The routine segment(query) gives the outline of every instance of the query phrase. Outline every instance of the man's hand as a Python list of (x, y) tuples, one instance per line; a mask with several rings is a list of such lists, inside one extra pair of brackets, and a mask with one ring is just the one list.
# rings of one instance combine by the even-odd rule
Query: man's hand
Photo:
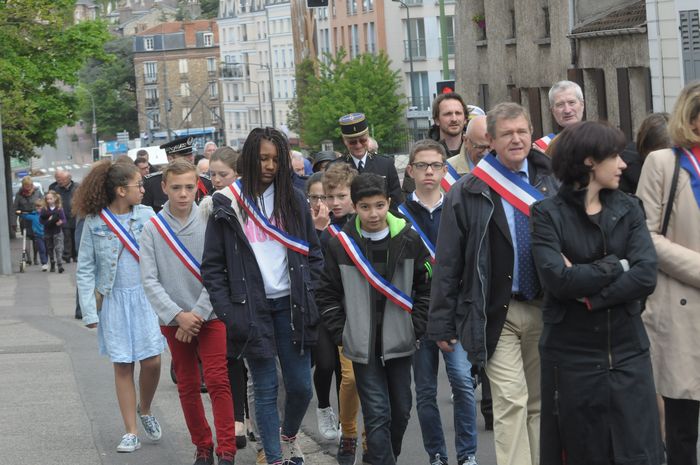
[(436, 343), (442, 352), (453, 352), (454, 350), (453, 345), (457, 343), (457, 339), (452, 339), (449, 341), (437, 341)]
[(322, 230), (326, 228), (330, 223), (329, 210), (325, 202), (321, 202), (317, 214), (312, 210), (312, 217), (315, 229)]
[(176, 315), (175, 319), (181, 329), (193, 338), (197, 336), (204, 321), (200, 316), (192, 312), (182, 311)]
[(179, 341), (185, 343), (191, 343), (192, 339), (192, 336), (185, 332), (182, 328), (178, 327), (177, 332), (176, 330), (175, 338)]

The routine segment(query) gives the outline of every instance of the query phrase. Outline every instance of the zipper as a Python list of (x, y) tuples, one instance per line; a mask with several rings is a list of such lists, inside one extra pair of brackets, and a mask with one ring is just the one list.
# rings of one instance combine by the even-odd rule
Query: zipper
[[(487, 322), (486, 301), (484, 278), (479, 263), (479, 259), (486, 234), (488, 230), (486, 226), (480, 239), (476, 257), (477, 267), (477, 273), (481, 284), (482, 300), (482, 310), (485, 324), (483, 326), (484, 370), (487, 364), (488, 354), (487, 354), (486, 331)], [(488, 225), (492, 217), (495, 206), (491, 198), (484, 192), (480, 194), (487, 199), (491, 206), (486, 223)]]
[[(607, 312), (607, 347), (608, 367), (609, 371), (613, 369), (612, 342), (611, 339), (612, 339), (611, 330), (612, 332), (611, 323), (611, 311), (608, 307)], [(601, 234), (603, 242), (603, 257), (607, 256), (607, 243), (605, 234), (602, 227), (599, 223), (593, 222), (597, 227)]]

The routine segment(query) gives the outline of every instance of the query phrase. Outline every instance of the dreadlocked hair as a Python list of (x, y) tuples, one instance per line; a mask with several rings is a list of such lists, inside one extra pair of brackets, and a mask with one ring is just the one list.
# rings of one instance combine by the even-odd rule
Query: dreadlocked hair
[(273, 182), (275, 187), (274, 205), (272, 214), (277, 226), (292, 234), (298, 234), (300, 229), (300, 219), (303, 213), (295, 199), (295, 194), (292, 179), (292, 172), (289, 143), (285, 135), (277, 129), (267, 127), (253, 129), (249, 134), (243, 146), (238, 162), (239, 172), (241, 176), (243, 192), (249, 199), (257, 199), (259, 196), (257, 191), (261, 173), (260, 153), (261, 141), (265, 140), (271, 143), (276, 147), (278, 158), (278, 169)]
[(124, 162), (113, 162), (109, 160), (96, 162), (78, 187), (72, 202), (72, 209), (81, 217), (85, 217), (89, 215), (97, 215), (104, 208), (114, 201), (116, 197), (116, 188), (126, 186), (133, 177), (138, 173), (138, 169), (132, 162), (128, 163)]

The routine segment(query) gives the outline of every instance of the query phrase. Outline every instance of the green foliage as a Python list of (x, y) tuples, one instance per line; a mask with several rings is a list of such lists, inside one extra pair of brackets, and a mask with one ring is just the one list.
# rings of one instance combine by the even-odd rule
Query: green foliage
[(106, 139), (115, 137), (117, 132), (127, 130), (134, 138), (139, 132), (136, 99), (136, 87), (133, 60), (133, 46), (131, 38), (120, 38), (107, 43), (104, 48), (108, 55), (103, 59), (89, 59), (80, 73), (80, 86), (77, 90), (79, 101), (79, 116), (86, 123), (87, 127), (91, 127), (92, 121), (92, 105), (90, 94), (94, 98), (95, 104), (97, 129), (101, 138)]
[(88, 57), (104, 57), (103, 45), (109, 38), (106, 24), (99, 21), (91, 21), (74, 24), (72, 16), (75, 0), (16, 0), (9, 2), (0, 2), (0, 102), (3, 128), (3, 145), (5, 156), (26, 159), (34, 155), (34, 147), (54, 143), (56, 130), (62, 126), (74, 122), (77, 99), (68, 86), (75, 85), (78, 80), (78, 72)]
[(322, 140), (332, 139), (336, 148), (343, 149), (338, 119), (347, 113), (360, 112), (365, 114), (370, 127), (370, 134), (374, 136), (384, 150), (401, 144), (400, 135), (404, 126), (405, 97), (400, 93), (400, 83), (399, 72), (391, 69), (391, 62), (385, 53), (376, 54), (364, 54), (345, 62), (346, 52), (341, 49), (335, 57), (329, 56), (329, 64), (320, 63), (319, 76), (308, 76), (308, 69), (304, 69), (308, 78), (303, 84), (304, 92), (297, 88), (296, 110), (298, 114), (298, 121), (294, 123), (299, 125), (303, 141), (314, 148), (319, 147)]
[(312, 85), (316, 79), (316, 75), (315, 62), (308, 57), (296, 66), (295, 71), (296, 93), (296, 98), (290, 102), (288, 116), (288, 125), (290, 129), (299, 134), (302, 133), (300, 109), (304, 107), (305, 99), (309, 92)]
[(207, 18), (205, 19), (214, 18), (218, 17), (219, 0), (200, 0), (201, 12), (201, 18)]

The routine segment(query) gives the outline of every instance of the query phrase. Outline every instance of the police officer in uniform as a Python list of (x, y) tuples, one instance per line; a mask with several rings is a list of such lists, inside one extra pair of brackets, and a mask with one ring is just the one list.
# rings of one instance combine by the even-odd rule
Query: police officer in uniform
[(362, 173), (366, 172), (378, 174), (384, 177), (388, 186), (392, 209), (397, 208), (404, 200), (397, 172), (392, 158), (376, 154), (368, 150), (369, 139), (367, 122), (364, 113), (353, 113), (344, 116), (339, 119), (343, 143), (347, 148), (349, 153), (339, 158), (331, 163), (345, 162)]
[[(145, 192), (142, 201), (143, 205), (151, 206), (157, 214), (161, 210), (163, 205), (168, 199), (161, 186), (162, 176), (162, 172), (158, 171), (144, 177), (144, 186)], [(160, 148), (166, 151), (167, 158), (169, 162), (179, 158), (183, 158), (193, 163), (194, 161), (194, 155), (192, 149), (193, 139), (191, 136), (174, 140), (160, 146)], [(199, 174), (197, 186), (197, 192), (195, 200), (198, 204), (205, 196), (212, 194), (214, 190), (210, 177), (206, 174)]]

